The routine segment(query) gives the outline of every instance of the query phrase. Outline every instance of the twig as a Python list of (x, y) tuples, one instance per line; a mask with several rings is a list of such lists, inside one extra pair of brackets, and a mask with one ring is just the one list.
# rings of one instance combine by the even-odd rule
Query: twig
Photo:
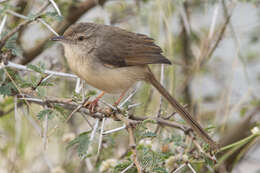
[(193, 168), (189, 162), (188, 164), (187, 164), (189, 168), (190, 168), (193, 173), (197, 173), (196, 172)]
[[(199, 62), (198, 62), (195, 64), (193, 66), (186, 78), (177, 90), (181, 92), (184, 89), (188, 82), (191, 81), (191, 80), (196, 73), (197, 69), (198, 69), (210, 59), (213, 53), (219, 44), (222, 39), (225, 32), (228, 24), (230, 20), (232, 13), (232, 12), (226, 17), (225, 21), (222, 25), (220, 29), (219, 28), (219, 33), (216, 38), (214, 37), (212, 37), (209, 41), (208, 39), (204, 42), (202, 42), (202, 49), (200, 53), (198, 58), (197, 58)], [(210, 46), (210, 41), (213, 41), (211, 40), (216, 40), (212, 46)]]
[[(11, 76), (6, 69), (4, 69), (5, 75), (6, 73), (8, 77), (11, 81), (17, 90), (18, 90), (19, 94), (22, 94), (21, 90), (17, 85), (13, 78)], [(25, 99), (25, 103), (28, 105), (26, 106), (31, 106), (29, 104)], [(23, 95), (22, 97), (24, 97)]]
[(41, 7), (39, 11), (35, 14), (36, 17), (30, 20), (27, 20), (21, 23), (7, 34), (1, 41), (0, 44), (0, 51), (5, 44), (8, 39), (20, 30), (26, 26), (40, 17), (42, 12), (49, 6), (49, 2), (47, 3)]
[(1, 35), (5, 25), (7, 17), (7, 15), (4, 15), (3, 19), (0, 25), (0, 37), (1, 39)]
[[(163, 99), (162, 95), (160, 95), (160, 99), (159, 108), (157, 113), (157, 117), (158, 119), (161, 115), (162, 109)], [(161, 67), (160, 79), (160, 83), (161, 83), (163, 87), (164, 85), (164, 64), (162, 64)], [(159, 133), (157, 132), (161, 129), (160, 128), (159, 124), (158, 124), (155, 130), (155, 133)]]
[(215, 6), (214, 13), (213, 14), (212, 21), (210, 26), (210, 30), (208, 35), (208, 39), (211, 39), (213, 35), (215, 29), (217, 18), (219, 12), (220, 0), (219, 1)]
[(41, 23), (54, 34), (54, 35), (59, 36), (59, 35), (48, 23), (43, 20), (44, 19), (39, 18), (38, 21)]
[[(79, 104), (71, 102), (71, 99), (66, 99), (51, 97), (46, 96), (45, 99), (45, 100), (40, 99), (31, 97), (32, 96), (27, 96), (26, 94), (22, 94), (22, 99), (18, 94), (18, 98), (21, 99), (38, 104), (42, 105), (46, 105), (51, 103), (55, 103), (58, 104), (63, 107), (70, 110), (73, 110), (79, 106)], [(171, 121), (165, 120), (164, 119), (150, 116), (138, 116), (139, 117), (132, 115), (131, 114), (129, 118), (133, 120), (142, 121), (149, 119), (153, 120), (157, 123), (184, 131), (185, 132), (188, 128), (185, 126)], [(100, 109), (98, 112), (91, 114), (91, 117), (101, 119), (105, 116), (103, 114), (104, 110)], [(83, 107), (82, 107), (77, 111), (87, 114), (89, 114), (89, 110)], [(118, 114), (117, 111), (116, 114)]]
[(53, 74), (49, 74), (51, 75), (48, 75), (41, 81), (44, 82), (46, 81), (55, 75)]
[(79, 111), (82, 106), (83, 108), (83, 104), (79, 105), (70, 113), (70, 115), (66, 118), (65, 122), (69, 122), (68, 121), (72, 116), (72, 115), (78, 111), (78, 109)]
[(94, 129), (93, 129), (90, 137), (90, 141), (93, 141), (95, 135), (99, 124), (100, 119), (97, 119), (95, 125), (94, 124)]
[(15, 12), (16, 11), (12, 11), (8, 9), (6, 12), (16, 17), (18, 17), (25, 20), (29, 20), (29, 17), (23, 15)]
[(97, 156), (97, 160), (99, 160), (99, 157), (102, 145), (102, 140), (103, 136), (104, 126), (106, 118), (103, 118), (102, 121), (101, 126), (99, 139), (98, 148)]
[(53, 6), (54, 8), (57, 12), (59, 16), (62, 16), (57, 4), (56, 4), (54, 0), (49, 0)]
[[(163, 87), (164, 85), (164, 64), (162, 64), (161, 67), (160, 82)], [(160, 117), (162, 108), (163, 98), (161, 94), (160, 98), (160, 102), (159, 109), (157, 115), (157, 117)]]
[(131, 168), (133, 167), (134, 163), (132, 163), (122, 171), (119, 173), (126, 173), (126, 171), (127, 171)]
[(182, 1), (181, 2), (180, 8), (180, 12), (183, 22), (184, 26), (189, 36), (191, 34), (191, 30), (187, 14), (185, 8), (184, 10), (184, 5)]
[(89, 121), (85, 115), (86, 114), (81, 113), (82, 116), (86, 121), (92, 130), (93, 130), (93, 126)]
[(137, 90), (136, 89), (122, 102), (120, 103), (122, 104), (119, 104), (118, 108), (122, 108), (132, 97), (136, 94)]
[(136, 104), (128, 105), (127, 110), (129, 110), (142, 104), (140, 103), (134, 103)]
[(43, 133), (43, 147), (44, 151), (46, 151), (47, 143), (47, 139), (48, 125), (48, 116), (50, 115), (46, 114), (44, 118), (44, 122), (43, 129), (44, 130)]
[(126, 128), (126, 127), (125, 123), (122, 127), (117, 128), (103, 132), (103, 135), (105, 135), (119, 131), (120, 131)]
[(43, 153), (43, 159), (46, 163), (49, 169), (52, 170), (53, 169), (53, 165), (50, 160), (49, 158), (48, 160), (47, 153), (46, 151), (43, 151), (42, 155)]
[[(54, 76), (66, 77), (71, 78), (79, 78), (76, 75), (67, 73), (59, 72), (48, 70), (44, 70), (43, 73), (50, 74)], [(17, 64), (9, 61), (8, 60), (6, 65), (3, 64), (0, 68), (1, 69), (5, 67), (10, 67), (22, 70), (30, 71), (34, 71), (32, 69), (26, 68), (28, 67), (23, 65)]]
[(19, 144), (21, 137), (21, 129), (22, 131), (21, 126), (21, 118), (19, 114), (18, 116), (18, 109), (17, 102), (18, 104), (17, 97), (16, 95), (14, 98), (14, 109), (15, 125), (15, 130), (16, 138), (15, 140), (16, 144)]
[(179, 166), (173, 173), (176, 173), (184, 167), (187, 165), (185, 164), (183, 164)]
[(48, 77), (48, 75), (44, 76), (42, 76), (40, 80), (36, 85), (37, 86), (30, 87), (33, 89), (31, 90), (36, 90), (42, 83), (44, 80), (44, 79)]
[(101, 99), (99, 101), (105, 105), (109, 107), (114, 110), (116, 110), (118, 109), (114, 106), (106, 102)]
[(75, 93), (80, 93), (81, 88), (80, 83), (81, 85), (81, 80), (78, 76), (77, 79), (75, 89)]
[(25, 112), (26, 110), (25, 111), (23, 106), (22, 108), (23, 110), (23, 114), (34, 128), (40, 137), (42, 134), (42, 129), (32, 117), (32, 116), (29, 115), (29, 111)]
[(199, 151), (200, 152), (210, 159), (216, 162), (217, 161), (215, 156), (214, 155), (212, 156), (204, 151), (196, 140), (193, 140), (193, 144), (194, 143), (196, 147)]
[(135, 165), (137, 169), (137, 171), (138, 173), (142, 173), (142, 168), (138, 160), (137, 156), (136, 145), (134, 135), (133, 128), (131, 123), (129, 119), (124, 117), (123, 115), (119, 114), (116, 115), (117, 118), (125, 123), (129, 136), (129, 146), (132, 152), (132, 158)]

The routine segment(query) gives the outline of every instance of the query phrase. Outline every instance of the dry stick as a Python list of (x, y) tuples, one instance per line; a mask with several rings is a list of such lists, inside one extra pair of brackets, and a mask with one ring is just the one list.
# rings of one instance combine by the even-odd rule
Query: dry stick
[[(84, 102), (76, 107), (70, 114), (66, 119), (65, 122), (68, 122), (71, 117), (83, 107), (86, 102), (87, 102), (88, 98), (84, 101)], [(48, 135), (48, 136), (52, 135), (59, 126), (60, 125), (56, 125), (51, 131)]]
[(40, 8), (40, 10), (36, 13), (36, 17), (31, 20), (27, 20), (21, 23), (7, 34), (0, 42), (0, 51), (5, 44), (7, 40), (17, 32), (26, 26), (40, 17), (42, 12), (49, 6), (50, 2), (47, 3)]
[(197, 173), (196, 172), (193, 167), (192, 167), (190, 163), (187, 164), (190, 169), (193, 173)]
[[(26, 102), (31, 102), (42, 105), (46, 105), (51, 103), (55, 103), (58, 104), (66, 109), (71, 110), (73, 110), (79, 106), (79, 104), (75, 103), (73, 103), (71, 99), (67, 99), (51, 97), (45, 97), (45, 100), (40, 99), (31, 97), (32, 96), (24, 95), (23, 91), (22, 90), (19, 96), (18, 94), (18, 98), (24, 100), (28, 101)], [(186, 126), (178, 124), (174, 122), (155, 117), (149, 116), (138, 116), (130, 115), (130, 119), (138, 121), (143, 121), (149, 119), (153, 120), (157, 123), (163, 125), (178, 129), (185, 132), (188, 128)], [(89, 112), (89, 110), (83, 107), (81, 107), (78, 111), (82, 113), (87, 114), (94, 118), (102, 119), (104, 117), (103, 113), (106, 111), (102, 110), (102, 109), (95, 113), (90, 115)], [(27, 94), (29, 93), (24, 93)]]
[(49, 0), (52, 4), (54, 8), (60, 17), (61, 16), (62, 16), (57, 4), (56, 4), (54, 0)]
[(173, 173), (176, 173), (184, 167), (187, 165), (185, 164), (183, 164), (179, 166)]
[(117, 118), (125, 123), (129, 136), (129, 146), (132, 152), (133, 161), (137, 169), (138, 173), (142, 173), (142, 168), (138, 160), (137, 156), (136, 145), (134, 135), (133, 128), (131, 123), (129, 119), (124, 117), (122, 114), (117, 114), (116, 116)]
[(102, 121), (101, 126), (99, 139), (98, 148), (97, 157), (96, 162), (97, 164), (100, 158), (100, 154), (102, 149), (102, 145), (103, 141), (102, 142), (103, 138), (103, 135), (105, 122), (106, 118), (103, 118)]
[(125, 172), (129, 170), (129, 169), (133, 167), (134, 163), (131, 163), (129, 166), (119, 173), (127, 173)]
[[(18, 64), (8, 61), (7, 60), (6, 64), (1, 64), (0, 69), (5, 68), (3, 67), (8, 67), (15, 68), (21, 70), (30, 71), (34, 71), (26, 66)], [(75, 79), (78, 78), (77, 76), (73, 74), (60, 72), (48, 70), (44, 70), (43, 73), (48, 74), (53, 76), (57, 76), (71, 78)]]
[[(8, 15), (5, 15), (2, 20), (1, 24), (0, 25), (0, 34), (1, 34), (4, 28), (6, 22), (7, 16)], [(0, 36), (0, 38), (1, 38), (1, 37)]]
[[(25, 111), (24, 107), (22, 107), (23, 114), (30, 123), (34, 128), (40, 137), (42, 133), (42, 129), (41, 126), (37, 124), (37, 123), (32, 117), (29, 113), (30, 112), (26, 109)], [(25, 112), (26, 110), (28, 112)]]
[[(4, 71), (7, 75), (18, 91), (20, 95), (21, 93), (22, 95), (22, 92), (15, 82), (13, 78), (11, 76), (5, 68)], [(30, 105), (29, 104), (25, 99), (25, 102), (29, 108)], [(22, 97), (24, 97), (23, 95)]]
[(207, 157), (216, 162), (217, 161), (215, 157), (216, 156), (212, 156), (204, 151), (196, 140), (191, 141), (193, 142), (196, 147), (199, 151), (200, 152), (206, 156)]
[[(47, 134), (48, 130), (48, 114), (46, 114), (44, 118), (43, 133), (43, 150), (46, 151), (47, 147), (47, 142), (48, 138)], [(45, 107), (47, 107), (46, 105)]]
[(18, 113), (18, 108), (17, 103), (18, 105), (17, 96), (15, 96), (14, 99), (14, 110), (15, 126), (15, 139), (16, 145), (19, 144), (19, 143), (21, 139), (21, 129), (22, 131), (21, 126), (21, 118), (19, 114)]
[(121, 127), (110, 130), (106, 130), (108, 131), (103, 132), (103, 135), (105, 135), (119, 131), (120, 131), (126, 128), (126, 125), (125, 124)]

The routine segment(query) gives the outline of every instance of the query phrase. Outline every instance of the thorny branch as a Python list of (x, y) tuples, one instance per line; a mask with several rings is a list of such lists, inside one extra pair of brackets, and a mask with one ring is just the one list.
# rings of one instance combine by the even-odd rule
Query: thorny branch
[[(211, 38), (206, 38), (201, 44), (201, 48), (200, 53), (197, 59), (198, 59), (192, 66), (189, 73), (182, 83), (178, 89), (179, 91), (183, 91), (188, 82), (192, 80), (193, 77), (196, 73), (198, 69), (199, 69), (209, 60), (219, 44), (223, 37), (227, 27), (232, 15), (232, 9), (231, 11), (226, 17), (224, 22), (219, 29), (214, 32), (213, 36), (209, 37)], [(214, 41), (215, 40), (217, 41)]]
[(118, 114), (115, 116), (122, 121), (123, 121), (126, 126), (129, 136), (129, 146), (132, 152), (132, 155), (133, 161), (137, 169), (138, 173), (142, 173), (142, 168), (138, 160), (137, 156), (136, 145), (134, 136), (133, 127), (134, 124), (128, 119), (123, 116), (124, 115)]
[(43, 5), (40, 9), (35, 15), (35, 16), (37, 16), (30, 20), (27, 20), (21, 23), (7, 34), (2, 40), (1, 38), (0, 45), (0, 50), (1, 50), (9, 38), (11, 37), (20, 30), (25, 27), (32, 22), (39, 18), (40, 18), (42, 12), (49, 6), (50, 2), (47, 2), (47, 3)]

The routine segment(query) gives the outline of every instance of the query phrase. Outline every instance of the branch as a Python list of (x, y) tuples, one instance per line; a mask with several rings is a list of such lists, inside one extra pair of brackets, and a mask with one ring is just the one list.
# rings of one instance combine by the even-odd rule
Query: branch
[(129, 136), (129, 146), (132, 152), (132, 155), (133, 161), (137, 169), (138, 173), (142, 173), (142, 168), (138, 160), (137, 156), (136, 145), (134, 135), (133, 129), (133, 125), (130, 120), (126, 118), (122, 115), (121, 114), (117, 114), (116, 116), (119, 120), (123, 121), (126, 126)]
[(50, 3), (49, 2), (47, 3), (41, 7), (39, 11), (34, 15), (37, 16), (30, 20), (27, 20), (21, 23), (7, 34), (1, 41), (0, 44), (0, 50), (1, 50), (9, 38), (19, 31), (20, 30), (24, 28), (26, 26), (40, 17), (42, 12), (48, 7)]
[[(18, 64), (8, 61), (6, 62), (2, 62), (1, 66), (0, 64), (0, 69), (7, 67), (15, 68), (21, 70), (29, 71), (33, 71), (33, 70), (23, 65)], [(74, 78), (77, 79), (78, 77), (76, 75), (67, 73), (59, 72), (48, 70), (44, 70), (43, 73), (52, 75), (57, 76), (70, 78)]]
[[(201, 50), (198, 58), (198, 62), (195, 62), (189, 73), (182, 83), (178, 89), (178, 91), (182, 92), (189, 81), (191, 81), (197, 70), (201, 68), (212, 56), (212, 55), (222, 39), (232, 15), (232, 10), (229, 15), (226, 18), (224, 22), (220, 28), (218, 29), (220, 30), (215, 31), (214, 36), (212, 36), (209, 38), (207, 37), (205, 41), (202, 42), (201, 46)], [(213, 43), (210, 43), (215, 40), (217, 40)], [(220, 34), (217, 34), (218, 33)]]

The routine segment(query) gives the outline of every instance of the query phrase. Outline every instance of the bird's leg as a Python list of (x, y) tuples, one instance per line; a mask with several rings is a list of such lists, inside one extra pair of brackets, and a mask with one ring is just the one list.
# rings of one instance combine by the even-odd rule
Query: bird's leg
[(114, 102), (113, 106), (118, 106), (118, 105), (121, 101), (125, 95), (126, 94), (126, 90), (125, 92), (124, 90), (116, 102)]
[(94, 112), (96, 108), (98, 105), (98, 101), (104, 96), (105, 92), (103, 90), (93, 101), (89, 101), (83, 105), (86, 107), (91, 111), (89, 112)]

